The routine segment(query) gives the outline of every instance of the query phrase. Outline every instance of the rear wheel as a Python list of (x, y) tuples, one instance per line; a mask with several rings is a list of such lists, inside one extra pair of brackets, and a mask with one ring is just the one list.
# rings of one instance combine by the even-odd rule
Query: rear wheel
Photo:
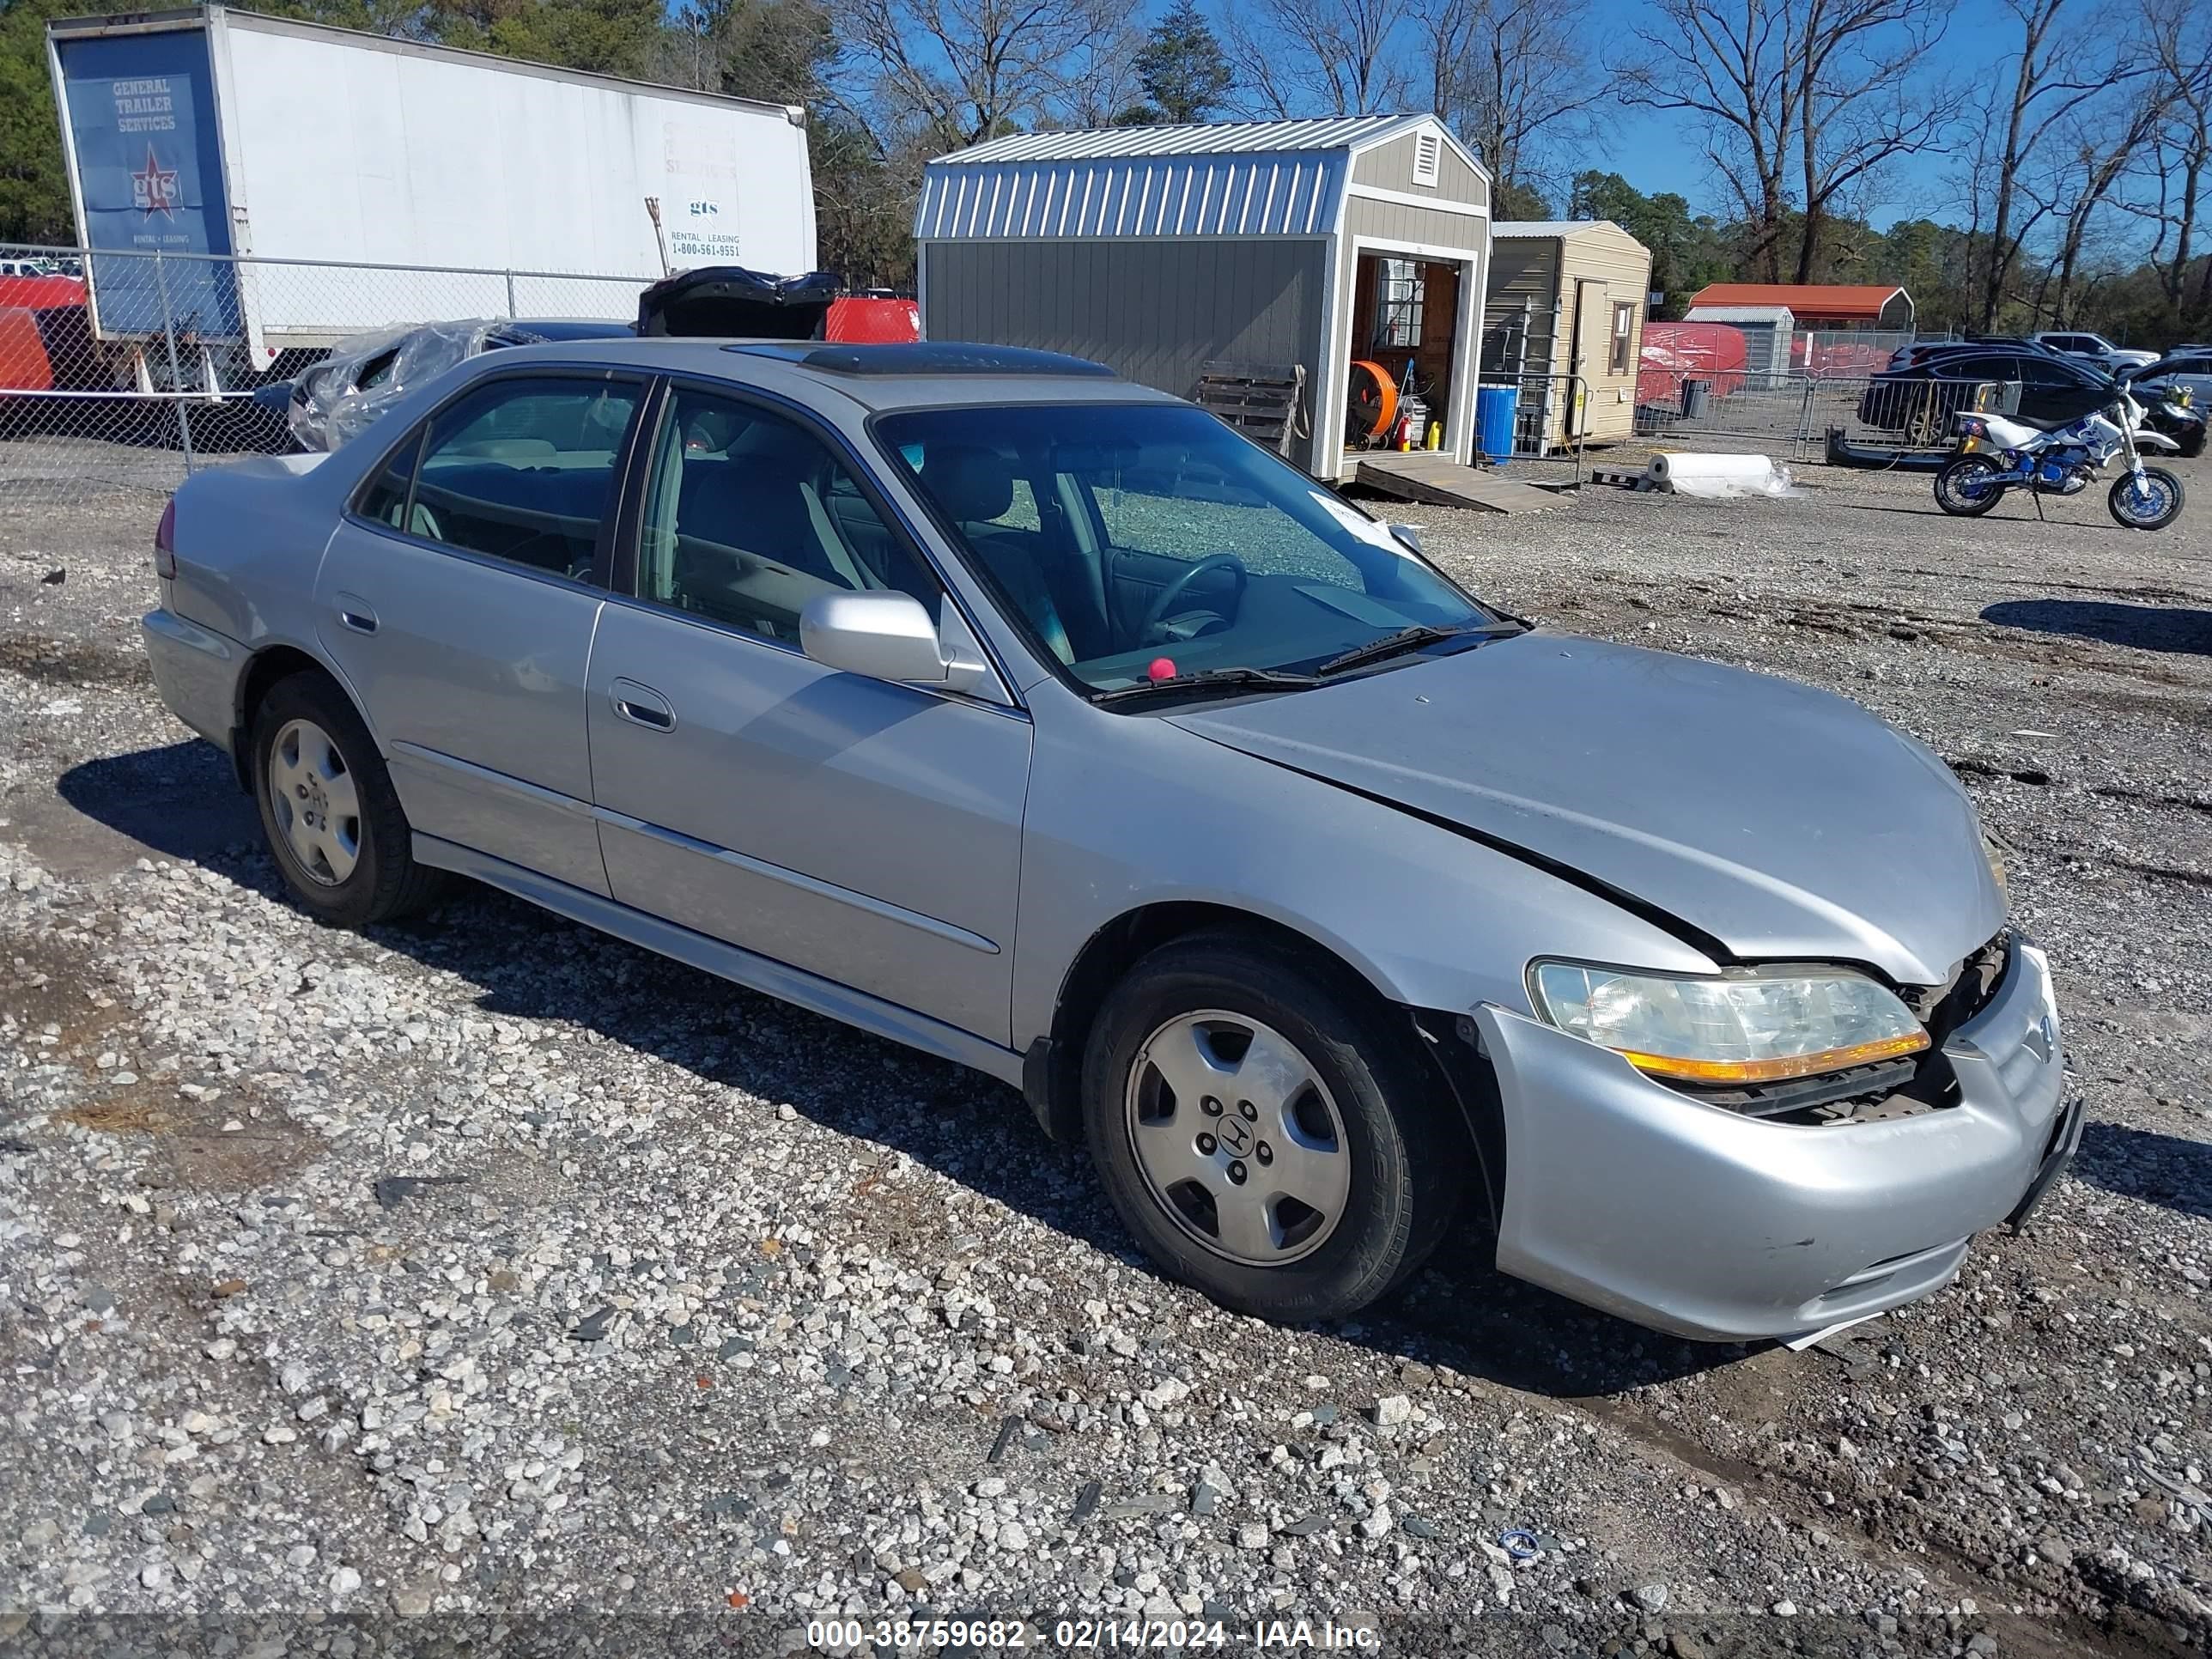
[(334, 684), (319, 673), (301, 673), (277, 682), (264, 696), (253, 720), (252, 756), (254, 791), (266, 837), (294, 900), (317, 918), (336, 926), (356, 927), (400, 917), (427, 904), (440, 890), (441, 874), (413, 861), (410, 830), (374, 742), (349, 702)]
[(2005, 494), (2006, 486), (1993, 482), (2001, 470), (1986, 455), (1969, 454), (1949, 460), (1936, 474), (1933, 484), (1936, 501), (1945, 513), (1960, 516), (1979, 516), (1993, 508)]
[(1371, 994), (1347, 975), (1232, 934), (1206, 934), (1168, 944), (1140, 962), (1107, 998), (1085, 1050), (1084, 1103), (1087, 1139), (1110, 1200), (1149, 1256), (1165, 1272), (1236, 1310), (1285, 1323), (1346, 1317), (1383, 1296), (1418, 1269), (1455, 1212), (1463, 1164), (1461, 1139), (1402, 1035), (1394, 1033)]
[(2156, 531), (2167, 526), (2179, 516), (2185, 501), (2181, 480), (2162, 467), (2144, 466), (2139, 475), (2127, 472), (2115, 481), (2108, 495), (2108, 507), (2112, 517), (2123, 526), (2144, 531)]

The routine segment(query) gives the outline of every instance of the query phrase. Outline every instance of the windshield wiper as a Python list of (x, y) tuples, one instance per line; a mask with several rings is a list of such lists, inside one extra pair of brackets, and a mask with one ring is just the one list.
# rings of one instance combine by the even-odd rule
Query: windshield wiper
[(1309, 689), (1322, 683), (1314, 675), (1243, 666), (1193, 671), (1136, 684), (1092, 693), (1089, 701), (1100, 706), (1139, 700), (1153, 696), (1194, 690), (1249, 688), (1263, 690), (1290, 690)]
[(1357, 647), (1321, 664), (1314, 672), (1318, 677), (1328, 677), (1421, 648), (1428, 645), (1462, 636), (1498, 636), (1529, 631), (1530, 624), (1514, 619), (1501, 619), (1485, 623), (1448, 626), (1419, 623)]

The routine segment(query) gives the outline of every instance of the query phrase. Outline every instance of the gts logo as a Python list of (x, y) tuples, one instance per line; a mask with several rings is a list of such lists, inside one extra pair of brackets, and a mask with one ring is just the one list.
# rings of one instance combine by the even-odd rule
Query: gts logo
[(691, 216), (719, 216), (719, 204), (709, 201), (695, 201), (688, 204), (689, 212)]

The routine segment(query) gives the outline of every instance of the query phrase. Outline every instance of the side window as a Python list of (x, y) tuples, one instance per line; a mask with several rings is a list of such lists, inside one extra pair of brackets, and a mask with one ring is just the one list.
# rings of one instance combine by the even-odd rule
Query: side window
[(908, 592), (934, 610), (940, 590), (883, 520), (843, 465), (816, 437), (781, 416), (714, 394), (678, 388), (671, 398), (653, 447), (640, 536), (637, 595), (768, 639), (796, 642), (799, 612), (809, 599), (823, 592), (890, 588)]
[(2023, 356), (2014, 377), (2022, 380), (2025, 383), (2045, 387), (2079, 388), (2087, 383), (2082, 374), (2069, 363)]
[(425, 434), (419, 428), (392, 453), (361, 497), (356, 511), (362, 516), (397, 529), (406, 529), (408, 499)]
[(1632, 338), (1634, 308), (1632, 304), (1617, 302), (1613, 305), (1609, 373), (1615, 376), (1626, 375), (1630, 369), (1630, 349)]
[[(361, 512), (416, 537), (576, 580), (590, 580), (599, 531), (611, 504), (617, 459), (641, 398), (640, 386), (595, 379), (549, 376), (495, 380), (460, 398), (432, 418), (416, 458), (403, 450), (363, 496)], [(409, 489), (402, 495), (396, 469), (412, 462)]]

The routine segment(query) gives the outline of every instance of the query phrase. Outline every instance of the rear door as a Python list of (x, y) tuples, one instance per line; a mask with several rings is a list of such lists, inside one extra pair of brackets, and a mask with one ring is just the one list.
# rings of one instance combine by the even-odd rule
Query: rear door
[(582, 370), (543, 370), (479, 380), (399, 443), (356, 501), (329, 544), (317, 581), (319, 640), (365, 711), (413, 828), (601, 895), (609, 890), (590, 808), (592, 792), (584, 708), (585, 676), (606, 583), (618, 471), (645, 389), (640, 378)]

